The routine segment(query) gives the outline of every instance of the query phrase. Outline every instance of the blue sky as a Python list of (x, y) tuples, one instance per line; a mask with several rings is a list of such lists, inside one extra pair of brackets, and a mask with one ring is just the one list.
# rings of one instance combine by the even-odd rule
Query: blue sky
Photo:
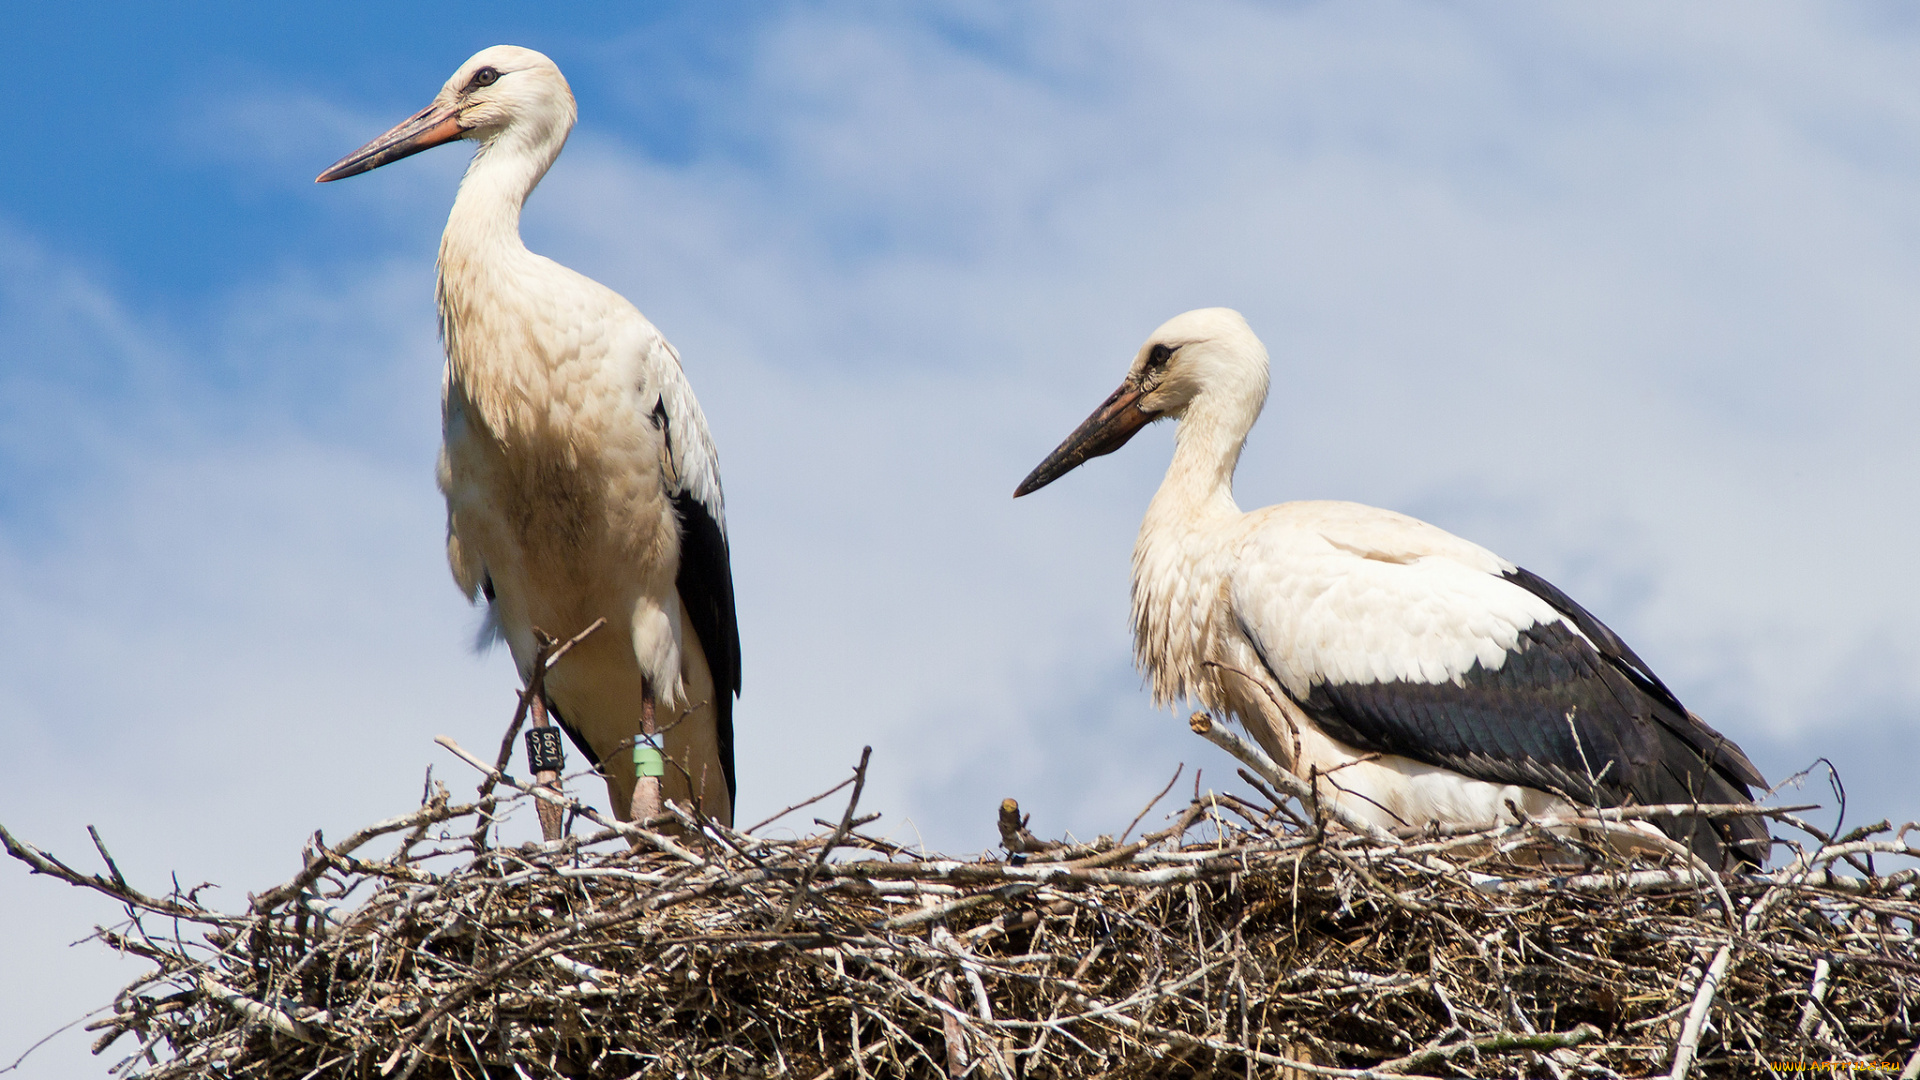
[[(898, 836), (957, 851), (987, 848), (998, 799), (1018, 796), (1044, 832), (1118, 828), (1182, 761), (1225, 782), (1229, 765), (1144, 698), (1126, 634), (1127, 553), (1171, 444), (1164, 429), (1016, 504), (1011, 488), (1107, 392), (1147, 331), (1183, 309), (1220, 303), (1242, 309), (1274, 354), (1274, 394), (1240, 469), (1240, 503), (1351, 498), (1432, 519), (1555, 581), (1617, 629), (1685, 699), (1779, 779), (1825, 754), (1848, 780), (1851, 822), (1920, 817), (1912, 774), (1920, 726), (1920, 580), (1913, 571), (1920, 445), (1920, 21), (1900, 5), (1380, 4), (886, 5), (422, 5), (307, 8), (14, 5), (8, 9), (11, 168), (0, 170), (0, 728), (17, 765), (0, 792), (0, 822), (78, 862), (95, 823), (136, 880), (213, 879), (228, 904), (291, 873), (306, 834), (347, 830), (410, 804), (424, 774), (468, 783), (433, 735), (491, 747), (512, 703), (507, 658), (469, 650), (477, 618), (450, 586), (431, 471), (438, 421), (430, 262), (465, 156), (448, 147), (336, 185), (311, 184), (318, 170), (419, 107), (473, 50), (510, 41), (554, 56), (580, 98), (581, 124), (524, 218), (529, 244), (622, 290), (678, 345), (721, 448), (745, 644), (739, 773), (747, 819), (832, 784), (870, 742), (877, 757), (868, 799)], [(118, 912), (49, 882), (0, 871), (0, 1064), (139, 972), (72, 941)], [(104, 1072), (70, 1033), (22, 1068), (36, 1078)]]

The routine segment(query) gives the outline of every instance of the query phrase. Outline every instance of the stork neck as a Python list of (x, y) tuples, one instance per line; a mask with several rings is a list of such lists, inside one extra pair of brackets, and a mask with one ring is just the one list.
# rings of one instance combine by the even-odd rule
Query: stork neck
[(1152, 675), (1154, 700), (1163, 705), (1194, 694), (1210, 704), (1211, 679), (1202, 665), (1209, 648), (1212, 604), (1230, 561), (1217, 557), (1237, 530), (1231, 526), (1242, 516), (1232, 496), (1232, 478), (1248, 426), (1190, 406), (1176, 431), (1176, 454), (1143, 520), (1133, 555), (1132, 608), (1137, 662)]
[(524, 249), (518, 229), (523, 204), (561, 151), (567, 132), (558, 132), (558, 137), (537, 141), (510, 129), (484, 142), (477, 151), (461, 183), (443, 235), (441, 254), (443, 273), (451, 256), (504, 247)]
[(482, 145), (464, 176), (441, 240), (437, 269), (436, 296), (448, 366), (448, 395), (467, 395), (482, 423), (496, 433), (531, 430), (538, 414), (527, 407), (523, 383), (542, 361), (535, 353), (511, 343), (524, 341), (520, 335), (502, 335), (498, 330), (526, 313), (529, 254), (517, 229), (522, 205), (561, 149), (566, 132), (561, 130), (544, 144), (533, 143), (509, 130)]
[(1174, 457), (1150, 508), (1148, 518), (1172, 517), (1195, 524), (1211, 517), (1240, 514), (1232, 492), (1233, 477), (1252, 420), (1214, 412), (1196, 400), (1178, 425)]

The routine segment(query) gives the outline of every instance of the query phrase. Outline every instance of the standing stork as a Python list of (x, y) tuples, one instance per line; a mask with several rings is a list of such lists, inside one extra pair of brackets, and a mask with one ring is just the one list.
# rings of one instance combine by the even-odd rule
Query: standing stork
[(470, 600), (485, 597), (489, 626), (505, 638), (523, 677), (531, 679), (540, 647), (536, 630), (564, 639), (606, 619), (543, 678), (549, 705), (562, 727), (605, 776), (617, 815), (628, 818), (636, 784), (631, 749), (649, 717), (663, 734), (665, 798), (697, 802), (709, 816), (730, 824), (735, 791), (731, 702), (740, 688), (740, 653), (717, 453), (675, 350), (630, 302), (606, 287), (524, 247), (518, 229), (522, 205), (559, 154), (577, 117), (574, 98), (558, 67), (539, 51), (496, 45), (466, 60), (429, 106), (323, 172), (318, 183), (355, 175), (443, 143), (464, 139), (479, 143), (451, 210), (439, 249), (437, 299), (446, 354), (439, 481), (448, 509), (448, 557), (455, 580)]
[[(1216, 308), (1187, 312), (1160, 326), (1140, 349), (1122, 385), (1020, 484), (1016, 498), (1039, 489), (1093, 457), (1116, 451), (1146, 424), (1163, 417), (1178, 420), (1174, 459), (1144, 518), (1132, 558), (1132, 614), (1137, 662), (1150, 673), (1156, 705), (1187, 697), (1238, 718), (1271, 756), (1299, 774), (1316, 776), (1346, 810), (1383, 827), (1452, 823), (1486, 827), (1513, 817), (1558, 814), (1582, 805), (1747, 803), (1764, 780), (1739, 748), (1692, 714), (1617, 635), (1553, 585), (1472, 543), (1399, 513), (1345, 502), (1294, 501), (1243, 514), (1232, 499), (1232, 478), (1246, 438), (1264, 405), (1269, 383), (1267, 351), (1238, 312)], [(1764, 862), (1770, 839), (1759, 815), (1714, 822), (1686, 816), (1659, 819), (1659, 827), (1716, 867)]]

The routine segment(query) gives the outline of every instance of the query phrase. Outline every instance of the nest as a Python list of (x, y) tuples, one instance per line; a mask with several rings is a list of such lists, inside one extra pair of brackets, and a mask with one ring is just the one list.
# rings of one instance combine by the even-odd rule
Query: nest
[[(1719, 874), (1676, 851), (1669, 860), (1625, 862), (1594, 837), (1659, 809), (1595, 812), (1577, 821), (1533, 821), (1472, 834), (1399, 837), (1341, 821), (1292, 778), (1250, 754), (1246, 795), (1201, 793), (1156, 831), (1085, 843), (1039, 840), (1010, 801), (1000, 808), (1003, 854), (962, 860), (906, 850), (873, 834), (858, 808), (864, 757), (842, 813), (799, 839), (732, 830), (678, 807), (643, 827), (605, 820), (582, 804), (509, 778), (454, 747), (489, 776), (476, 801), (456, 803), (442, 784), (418, 808), (332, 844), (309, 842), (303, 872), (232, 914), (205, 908), (190, 891), (148, 896), (110, 870), (90, 876), (0, 830), (9, 852), (34, 868), (125, 902), (132, 918), (98, 938), (155, 964), (92, 1026), (118, 1077), (648, 1077), (1515, 1076), (1768, 1075), (1841, 1061), (1920, 1071), (1913, 1011), (1920, 992), (1915, 849), (1884, 823), (1833, 837), (1775, 810), (1786, 863), (1769, 874)], [(515, 848), (489, 844), (496, 819), (532, 796), (569, 807), (572, 837)]]

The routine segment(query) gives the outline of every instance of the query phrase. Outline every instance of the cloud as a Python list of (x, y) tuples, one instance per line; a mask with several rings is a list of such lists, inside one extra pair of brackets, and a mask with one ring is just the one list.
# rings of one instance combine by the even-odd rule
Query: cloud
[[(1778, 776), (1824, 752), (1842, 763), (1857, 815), (1920, 816), (1900, 776), (1920, 708), (1920, 586), (1909, 567), (1918, 342), (1914, 30), (1814, 7), (1521, 11), (1489, 7), (1226, 4), (1202, 8), (1120, 6), (1095, 23), (1062, 6), (1008, 16), (962, 6), (924, 17), (789, 8), (729, 39), (726, 71), (642, 64), (659, 46), (613, 35), (571, 71), (581, 88), (647, 69), (689, 113), (670, 153), (628, 135), (639, 106), (583, 97), (583, 127), (526, 212), (529, 244), (627, 293), (679, 345), (722, 450), (746, 650), (739, 770), (747, 819), (830, 786), (871, 742), (878, 756), (866, 800), (899, 835), (955, 851), (987, 847), (998, 799), (1018, 796), (1044, 832), (1117, 830), (1184, 760), (1228, 783), (1229, 763), (1146, 703), (1126, 638), (1128, 551), (1171, 443), (1163, 428), (1018, 504), (1011, 487), (1108, 391), (1145, 332), (1184, 308), (1224, 302), (1245, 311), (1276, 357), (1275, 395), (1241, 466), (1241, 503), (1348, 497), (1426, 516), (1554, 579), (1622, 632), (1680, 693)], [(307, 831), (357, 826), (415, 798), (425, 766), (464, 786), (431, 734), (489, 750), (511, 703), (507, 662), (466, 653), (474, 618), (446, 583), (432, 465), (437, 367), (427, 260), (459, 163), (442, 151), (287, 203), (328, 223), (320, 252), (176, 310), (125, 294), (14, 228), (0, 242), (0, 355), (33, 358), (0, 369), (0, 648), (19, 693), (0, 725), (33, 767), (0, 794), (0, 821), (77, 859), (94, 820), (136, 881), (181, 872), (222, 881), (227, 902), (286, 875)], [(0, 943), (0, 1010), (35, 1032), (105, 998), (125, 970), (57, 947), (114, 914), (19, 875), (0, 878), (0, 906), (37, 930)], [(327, 146), (257, 140), (276, 161), (330, 160), (394, 120), (310, 100), (237, 97), (230, 110), (183, 104), (182, 145), (211, 153), (291, 110), (312, 117)], [(67, 1038), (27, 1075), (84, 1069), (82, 1039)]]
[[(435, 382), (432, 366), (409, 375), (408, 335), (398, 332), (377, 357), (339, 355), (340, 307), (352, 307), (352, 324), (379, 323), (383, 308), (371, 298), (315, 295), (288, 281), (272, 297), (272, 335), (239, 314), (217, 318), (201, 337), (153, 331), (60, 259), (37, 252), (28, 270), (3, 277), (9, 354), (37, 356), (43, 368), (8, 372), (14, 481), (0, 543), (0, 646), (11, 686), (3, 730), (23, 764), (0, 799), (0, 818), (20, 836), (84, 860), (86, 823), (97, 823), (125, 872), (148, 888), (163, 889), (170, 873), (215, 881), (227, 906), (296, 867), (301, 837), (319, 827), (333, 836), (390, 813), (419, 795), (430, 736), (442, 730), (477, 744), (493, 740), (512, 701), (509, 671), (477, 664), (458, 647), (421, 650), (421, 642), (467, 639), (473, 620), (448, 586), (439, 549), (430, 438), (366, 437), (383, 417), (365, 404), (389, 393), (414, 402), (412, 422), (431, 428)], [(10, 1016), (8, 1051), (107, 998), (134, 970), (95, 947), (61, 948), (119, 913), (45, 880), (7, 873), (0, 894), (13, 931), (0, 944), (0, 1010)], [(70, 1036), (35, 1060), (27, 1075), (69, 1075), (83, 1065), (85, 1038)], [(332, 372), (335, 381), (318, 385), (271, 370), (275, 362)], [(259, 370), (232, 360), (258, 347), (268, 354)], [(191, 363), (178, 343), (200, 337)]]
[[(969, 50), (922, 25), (899, 31), (823, 16), (766, 37), (743, 97), (773, 111), (734, 110), (708, 156), (664, 166), (599, 140), (577, 145), (528, 216), (530, 236), (637, 297), (690, 356), (734, 477), (761, 475), (750, 454), (807, 445), (834, 483), (786, 482), (782, 520), (923, 521), (991, 553), (992, 572), (962, 589), (984, 613), (991, 598), (1025, 596), (1050, 565), (1045, 611), (1017, 621), (1024, 654), (1067, 648), (1065, 616), (1119, 596), (1114, 564), (1160, 463), (1138, 448), (1016, 508), (1000, 492), (1104, 392), (1142, 332), (1181, 307), (1224, 301), (1246, 309), (1279, 358), (1275, 400), (1241, 471), (1248, 504), (1306, 495), (1356, 498), (1426, 513), (1562, 581), (1617, 623), (1698, 704), (1748, 741), (1804, 748), (1810, 717), (1866, 720), (1920, 696), (1914, 579), (1897, 574), (1913, 509), (1897, 496), (1920, 463), (1903, 419), (1916, 399), (1913, 229), (1915, 172), (1908, 127), (1913, 45), (1795, 10), (1742, 25), (1682, 20), (1681, 42), (1573, 19), (1498, 21), (1419, 7), (1406, 20), (1319, 6), (1272, 16), (1234, 7), (1159, 27), (1151, 11), (1104, 27), (1041, 27), (1042, 48)], [(871, 536), (872, 556), (922, 583), (967, 571), (967, 548), (888, 531)], [(991, 651), (1002, 637), (990, 617), (957, 629), (954, 648)], [(906, 644), (875, 645), (864, 666), (915, 667)], [(789, 642), (819, 605), (780, 603)], [(874, 607), (847, 622), (898, 626), (899, 608)], [(888, 417), (907, 417), (919, 439), (890, 441)], [(1108, 558), (1106, 575), (1084, 572), (1092, 549)]]

